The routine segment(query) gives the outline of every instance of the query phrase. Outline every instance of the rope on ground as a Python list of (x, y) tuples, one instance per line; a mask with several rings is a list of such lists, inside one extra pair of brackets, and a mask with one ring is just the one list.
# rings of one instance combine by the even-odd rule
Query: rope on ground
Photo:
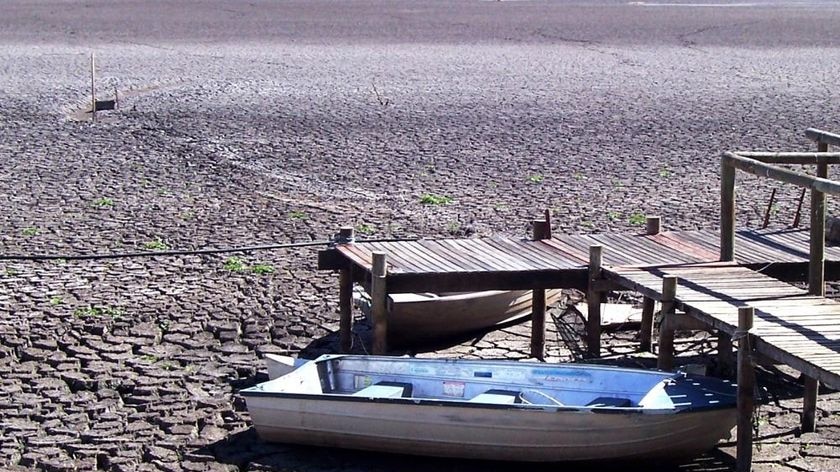
[[(258, 251), (317, 246), (329, 246), (335, 244), (335, 240), (323, 240), (295, 243), (269, 244), (224, 248), (189, 250), (147, 251), (125, 253), (99, 254), (34, 254), (12, 255), (0, 255), (0, 261), (39, 261), (62, 260), (68, 261), (75, 260), (96, 260), (149, 257), (164, 257), (198, 255), (208, 255), (228, 253), (244, 253)], [(397, 238), (358, 240), (354, 242), (390, 242), (415, 241), (416, 238), (403, 239)]]

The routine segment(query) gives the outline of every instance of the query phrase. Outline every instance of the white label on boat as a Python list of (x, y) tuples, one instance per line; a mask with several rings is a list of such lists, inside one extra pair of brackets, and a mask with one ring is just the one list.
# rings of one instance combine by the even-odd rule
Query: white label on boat
[(435, 373), (434, 369), (427, 366), (411, 365), (410, 368), (410, 374), (415, 375), (432, 375)]
[(354, 375), (354, 387), (356, 390), (368, 387), (372, 385), (372, 380), (370, 376), (362, 375)]
[(464, 396), (465, 386), (464, 382), (443, 381), (443, 395), (445, 396), (463, 398)]

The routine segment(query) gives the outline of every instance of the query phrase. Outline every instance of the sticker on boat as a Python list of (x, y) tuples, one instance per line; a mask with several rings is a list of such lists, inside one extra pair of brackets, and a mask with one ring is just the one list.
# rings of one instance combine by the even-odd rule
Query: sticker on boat
[(463, 398), (465, 390), (465, 382), (443, 381), (443, 395), (450, 397)]

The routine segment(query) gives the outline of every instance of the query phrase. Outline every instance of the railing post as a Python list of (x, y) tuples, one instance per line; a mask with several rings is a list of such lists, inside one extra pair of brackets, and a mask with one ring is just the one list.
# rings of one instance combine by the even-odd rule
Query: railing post
[(661, 218), (658, 216), (646, 216), (646, 235), (655, 235), (660, 233), (661, 229)]
[[(340, 270), (339, 275), (339, 302), (340, 322), (339, 326), (340, 336), (340, 349), (342, 353), (349, 353), (352, 347), (352, 292), (353, 288), (352, 267), (348, 267)], [(354, 233), (353, 227), (341, 227), (339, 234), (339, 241), (352, 241)]]
[(720, 261), (734, 261), (735, 230), (735, 178), (736, 170), (734, 166), (729, 165), (726, 161), (721, 160), (721, 198), (720, 221)]
[(819, 381), (806, 375), (805, 380), (803, 399), (803, 410), (801, 420), (801, 428), (802, 432), (816, 432), (816, 410), (818, 397)]
[(602, 270), (602, 259), (603, 245), (591, 245), (589, 255), (589, 286), (587, 292), (587, 339), (588, 351), (592, 356), (600, 357), (601, 311), (602, 293), (595, 289), (595, 283), (601, 278)]
[(373, 261), (371, 275), (371, 287), (373, 330), (373, 353), (378, 355), (387, 354), (387, 286), (386, 282), (387, 276), (387, 257), (385, 252), (372, 252)]
[[(654, 318), (655, 300), (647, 297), (643, 298), (643, 305), (641, 318), (640, 337), (640, 351), (651, 352), (652, 345)], [(658, 216), (647, 216), (646, 221), (646, 235), (658, 235), (661, 231), (661, 218)]]
[(738, 341), (737, 368), (737, 409), (738, 413), (737, 430), (737, 447), (736, 468), (737, 472), (749, 472), (751, 468), (753, 438), (752, 438), (755, 378), (751, 358), (751, 349), (749, 331), (753, 327), (754, 307), (740, 307), (738, 311), (738, 329), (735, 337)]
[[(825, 206), (826, 198), (824, 193), (813, 188), (811, 192), (810, 251), (808, 289), (809, 294), (819, 296), (825, 296), (824, 264), (825, 252), (825, 225), (826, 213)], [(817, 165), (817, 177), (828, 178), (828, 165), (822, 158)], [(827, 152), (827, 144), (821, 142), (817, 144), (819, 152)]]

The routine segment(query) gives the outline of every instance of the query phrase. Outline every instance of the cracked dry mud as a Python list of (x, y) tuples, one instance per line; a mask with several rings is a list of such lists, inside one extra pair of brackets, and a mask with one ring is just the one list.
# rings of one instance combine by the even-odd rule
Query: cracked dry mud
[[(833, 2), (758, 1), (739, 6), (655, 5), (614, 1), (548, 2), (222, 2), (31, 2), (5, 1), (0, 21), (0, 254), (77, 254), (127, 252), (153, 248), (187, 249), (326, 240), (342, 225), (354, 225), (360, 235), (372, 237), (527, 235), (529, 220), (552, 208), (556, 232), (635, 231), (638, 214), (660, 214), (667, 229), (716, 228), (719, 155), (731, 149), (808, 150), (805, 127), (839, 130), (840, 10)], [(520, 465), (414, 458), (263, 443), (256, 438), (238, 390), (263, 378), (261, 357), (268, 352), (310, 356), (336, 349), (337, 276), (316, 271), (316, 247), (234, 255), (212, 255), (90, 261), (0, 261), (0, 467), (5, 469), (82, 470), (462, 470), (517, 469)], [(819, 433), (798, 435), (801, 388), (794, 373), (769, 369), (759, 375), (771, 401), (761, 408), (754, 470), (831, 471), (840, 468), (840, 395), (826, 391), (819, 399)], [(527, 323), (424, 355), (522, 359), (528, 357)], [(738, 224), (760, 225), (772, 183), (739, 176)], [(652, 355), (638, 354), (635, 330), (605, 334), (605, 360), (651, 367)], [(100, 113), (96, 122), (78, 119), (88, 94), (88, 55), (96, 52), (99, 96), (109, 100), (117, 87), (121, 108)], [(574, 330), (559, 321), (549, 324), (549, 361), (575, 360), (580, 347)], [(676, 466), (679, 471), (734, 470), (733, 443)], [(699, 332), (680, 341), (681, 362), (708, 361), (714, 344)], [(780, 186), (772, 224), (783, 227), (791, 223), (799, 191)], [(451, 197), (449, 205), (421, 205), (426, 194)]]

